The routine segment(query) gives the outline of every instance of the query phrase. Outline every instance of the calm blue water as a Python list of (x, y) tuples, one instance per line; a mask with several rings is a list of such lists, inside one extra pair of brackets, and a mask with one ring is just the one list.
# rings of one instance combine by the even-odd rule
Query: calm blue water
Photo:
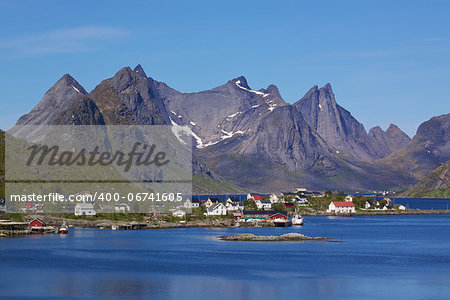
[[(446, 198), (393, 198), (394, 205), (395, 204), (401, 204), (405, 206), (406, 207), (413, 209), (434, 210), (443, 210), (450, 209), (450, 199)], [(381, 200), (382, 198), (378, 199)]]
[[(0, 239), (0, 296), (5, 298), (39, 296), (95, 298), (123, 297), (129, 299), (159, 298), (164, 299), (220, 298), (237, 299), (376, 299), (448, 299), (450, 294), (450, 216), (446, 215), (418, 216), (316, 217), (305, 217), (305, 226), (286, 228), (186, 229), (132, 231), (120, 231), (85, 229), (74, 229), (66, 236), (51, 235), (4, 239)], [(210, 238), (218, 235), (249, 232), (260, 234), (280, 234), (288, 232), (298, 232), (313, 236), (321, 236), (344, 239), (345, 243), (309, 242), (293, 243), (233, 242), (218, 241)]]

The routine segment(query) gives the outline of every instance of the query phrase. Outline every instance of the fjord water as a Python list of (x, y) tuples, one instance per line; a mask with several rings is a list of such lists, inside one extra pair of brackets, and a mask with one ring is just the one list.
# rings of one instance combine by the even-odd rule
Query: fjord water
[[(167, 299), (216, 298), (247, 299), (285, 299), (289, 298), (320, 299), (448, 299), (450, 292), (450, 215), (409, 215), (403, 216), (325, 217), (306, 217), (304, 227), (278, 228), (180, 229), (132, 231), (119, 231), (88, 229), (72, 229), (68, 235), (46, 235), (4, 239), (0, 240), (0, 296), (8, 298), (15, 297), (71, 297), (94, 298), (123, 297), (132, 299), (155, 298)], [(330, 237), (344, 242), (228, 242), (212, 239), (219, 235), (250, 232), (257, 234), (282, 234), (288, 232), (297, 232), (312, 236)]]

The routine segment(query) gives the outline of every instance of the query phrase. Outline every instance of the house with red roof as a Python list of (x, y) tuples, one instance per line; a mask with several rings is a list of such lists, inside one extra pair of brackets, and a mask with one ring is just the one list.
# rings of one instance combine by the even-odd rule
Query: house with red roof
[(355, 212), (355, 206), (353, 202), (347, 201), (335, 201), (331, 202), (327, 211), (327, 212), (336, 213), (351, 213)]
[(253, 193), (249, 193), (247, 196), (247, 200), (251, 199), (256, 200), (260, 200), (262, 199), (260, 195)]

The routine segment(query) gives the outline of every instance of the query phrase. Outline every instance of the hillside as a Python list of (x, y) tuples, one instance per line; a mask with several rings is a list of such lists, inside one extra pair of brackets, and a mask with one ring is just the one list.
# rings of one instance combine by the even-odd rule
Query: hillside
[(419, 183), (408, 189), (402, 196), (407, 197), (435, 197), (450, 198), (450, 160), (444, 164), (439, 167), (427, 175), (425, 179)]

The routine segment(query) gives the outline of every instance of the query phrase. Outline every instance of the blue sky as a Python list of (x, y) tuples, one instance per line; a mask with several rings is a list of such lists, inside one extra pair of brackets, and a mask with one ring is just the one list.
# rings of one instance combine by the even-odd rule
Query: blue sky
[(28, 112), (63, 74), (69, 73), (89, 91), (102, 80), (112, 76), (123, 66), (134, 66), (140, 62), (149, 76), (183, 92), (204, 90), (220, 85), (237, 76), (244, 75), (253, 89), (259, 89), (272, 83), (278, 86), (284, 99), (291, 104), (299, 99), (313, 86), (331, 83), (338, 103), (351, 112), (367, 129), (378, 124), (385, 130), (392, 121), (412, 137), (419, 124), (433, 116), (450, 112), (450, 97), (447, 92), (450, 81), (450, 1), (175, 1), (10, 1), (0, 0), (0, 80), (3, 100), (0, 115), (0, 129), (14, 124), (19, 116)]

